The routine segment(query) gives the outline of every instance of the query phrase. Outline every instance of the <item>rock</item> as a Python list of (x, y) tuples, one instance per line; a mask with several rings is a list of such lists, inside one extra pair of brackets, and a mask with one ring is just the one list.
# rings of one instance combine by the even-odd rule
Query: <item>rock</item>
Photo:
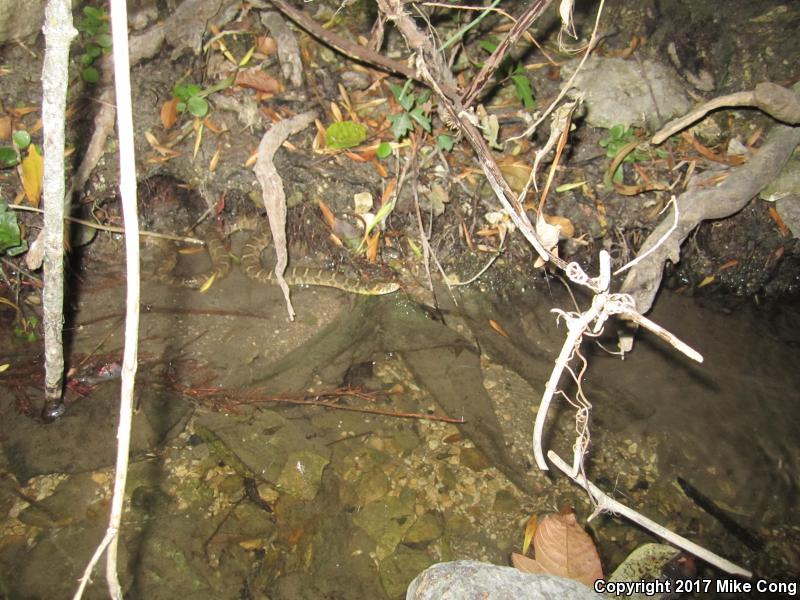
[(278, 487), (284, 492), (299, 499), (312, 500), (316, 495), (320, 486), (324, 468), (329, 463), (328, 459), (313, 452), (305, 450), (301, 450), (290, 454), (277, 481)]
[(353, 517), (354, 523), (366, 532), (377, 545), (376, 552), (380, 560), (393, 553), (405, 534), (414, 523), (414, 505), (413, 497), (409, 503), (405, 498), (387, 497), (367, 505)]
[(433, 561), (425, 552), (410, 549), (400, 545), (395, 553), (381, 562), (379, 570), (382, 585), (387, 595), (391, 598), (402, 598), (404, 592), (414, 577), (421, 571), (429, 567)]
[(491, 465), (486, 455), (476, 448), (461, 448), (459, 458), (461, 465), (465, 466), (474, 471), (478, 472), (489, 468)]
[[(650, 60), (636, 61), (617, 58), (590, 57), (576, 77), (572, 85), (583, 96), (587, 112), (585, 119), (590, 125), (605, 128), (621, 125), (647, 126), (654, 130), (671, 118), (685, 114), (690, 107), (690, 103), (679, 79), (669, 68)], [(562, 69), (562, 78), (567, 80), (577, 67), (578, 61), (572, 61)]]
[(436, 564), (426, 569), (411, 582), (406, 593), (406, 600), (558, 600), (566, 598), (570, 600), (592, 600), (603, 599), (602, 595), (596, 593), (579, 582), (554, 576), (528, 574), (510, 567), (504, 567), (468, 560)]
[(31, 42), (41, 30), (43, 24), (45, 0), (3, 0), (0, 4), (0, 44), (14, 40), (21, 40)]
[(403, 542), (410, 545), (425, 544), (440, 538), (443, 532), (443, 520), (440, 514), (430, 511), (422, 514), (414, 523), (403, 538)]

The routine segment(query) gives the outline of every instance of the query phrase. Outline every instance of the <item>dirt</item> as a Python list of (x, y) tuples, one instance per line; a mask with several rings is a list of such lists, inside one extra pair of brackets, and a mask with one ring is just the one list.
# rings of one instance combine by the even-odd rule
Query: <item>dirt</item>
[[(237, 266), (245, 234), (229, 235), (233, 272), (201, 292), (144, 280), (131, 473), (121, 543), (120, 574), (128, 598), (399, 598), (414, 575), (430, 563), (466, 557), (507, 565), (529, 517), (572, 505), (583, 524), (592, 510), (586, 496), (564, 476), (538, 472), (530, 449), (533, 418), (566, 330), (549, 309), (575, 309), (562, 280), (533, 267), (533, 252), (516, 233), (488, 221), (497, 204), (466, 150), (421, 152), (419, 169), (410, 171), (378, 243), (377, 267), (332, 236), (318, 202), (357, 229), (353, 195), (367, 191), (378, 202), (400, 165), (395, 159), (377, 162), (372, 151), (324, 152), (312, 127), (275, 156), (287, 193), (291, 260), (308, 260), (332, 269), (387, 272), (403, 283), (402, 292), (379, 298), (357, 298), (335, 289), (309, 287), (292, 290), (297, 320), (289, 323), (279, 288), (251, 282)], [(701, 226), (684, 246), (650, 317), (705, 355), (698, 366), (653, 336), (640, 331), (634, 351), (622, 361), (588, 340), (582, 348), (589, 364), (581, 385), (593, 405), (587, 476), (630, 507), (770, 580), (796, 579), (800, 573), (797, 434), (798, 243), (778, 225), (770, 204), (755, 197), (740, 214)], [(23, 311), (0, 307), (0, 416), (0, 594), (13, 599), (72, 595), (75, 583), (105, 529), (113, 475), (125, 291), (121, 235), (73, 229), (65, 338), (68, 369), (65, 418), (45, 426), (39, 419), (42, 366), (37, 277), (4, 255), (2, 293)], [(391, 139), (384, 118), (399, 109), (391, 91), (374, 77), (299, 34), (308, 87), (265, 98), (255, 122), (222, 107), (221, 95), (245, 105), (254, 92), (235, 88), (208, 97), (213, 107), (201, 136), (185, 114), (174, 128), (164, 129), (159, 115), (180, 73), (207, 86), (217, 82), (220, 53), (171, 59), (167, 51), (133, 68), (136, 137), (143, 223), (149, 229), (191, 236), (198, 220), (227, 234), (245, 217), (262, 218), (260, 194), (249, 162), (268, 118), (316, 107), (323, 127), (334, 119), (331, 107), (361, 106), (372, 136), (364, 145)], [(615, 56), (637, 40), (634, 56), (668, 63), (669, 41), (684, 64), (675, 68), (697, 100), (744, 89), (766, 79), (789, 85), (797, 79), (797, 12), (792, 4), (738, 2), (722, 15), (702, 3), (665, 0), (639, 3), (609, 2), (600, 53)], [(626, 196), (602, 183), (610, 160), (598, 143), (609, 134), (577, 121), (552, 185), (589, 182), (548, 196), (547, 213), (567, 218), (576, 231), (561, 243), (561, 254), (595, 274), (598, 250), (609, 249), (616, 267), (632, 259), (669, 197), (665, 191)], [(41, 101), (36, 80), (44, 47), (38, 44), (0, 46), (3, 115)], [(698, 174), (713, 175), (717, 168), (684, 141), (672, 140), (664, 152), (625, 166), (623, 183), (634, 186), (642, 177), (677, 185), (693, 161)], [(80, 198), (80, 216), (120, 225), (113, 143)], [(589, 524), (607, 573), (651, 536), (617, 517), (603, 516)], [(722, 155), (731, 139), (759, 144), (757, 130), (771, 124), (753, 111), (717, 112), (696, 137)], [(78, 163), (92, 128), (95, 89), (76, 78), (71, 81), (70, 163)], [(512, 57), (524, 65), (540, 107), (559, 92), (559, 73), (534, 49)], [(431, 234), (431, 246), (449, 279), (467, 280), (484, 268), (503, 242), (503, 252), (471, 286), (448, 289), (433, 265), (435, 289), (426, 291), (417, 218)], [(545, 444), (569, 458), (574, 440), (574, 409), (558, 396), (547, 425)], [(500, 113), (503, 138), (523, 130), (512, 86), (501, 82), (488, 107)], [(241, 58), (255, 41), (256, 10), (229, 24), (228, 49)], [(512, 177), (548, 135), (497, 156), (505, 175)], [(332, 27), (368, 34), (364, 11), (356, 6)], [(687, 482), (729, 517), (720, 521), (683, 491), (678, 480)], [(187, 274), (209, 267), (205, 254), (183, 251), (177, 268)], [(534, 28), (558, 61), (553, 14)], [(8, 200), (20, 189), (14, 169), (0, 170), (0, 193)], [(470, 44), (454, 64), (457, 72), (487, 55)], [(33, 239), (40, 217), (22, 213), (23, 234)], [(336, 83), (361, 77), (368, 85), (342, 93)], [(578, 5), (579, 34), (587, 38), (591, 21)], [(336, 6), (316, 3), (318, 21), (332, 18)], [(100, 573), (86, 597), (107, 597)], [(273, 57), (263, 59), (264, 70), (280, 80), (280, 69)], [(706, 71), (714, 77), (712, 90), (693, 87)], [(599, 342), (613, 351), (616, 341), (612, 325)], [(33, 130), (36, 114), (13, 117)], [(700, 563), (700, 577), (723, 576)], [(170, 16), (172, 7), (157, 3), (160, 19)], [(406, 50), (390, 33), (387, 47)], [(582, 309), (591, 300), (574, 290)]]

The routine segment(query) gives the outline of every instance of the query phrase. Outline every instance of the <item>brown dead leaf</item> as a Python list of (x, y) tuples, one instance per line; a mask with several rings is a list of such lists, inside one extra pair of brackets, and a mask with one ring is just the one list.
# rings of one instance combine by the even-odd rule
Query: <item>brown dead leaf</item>
[(508, 334), (499, 323), (492, 319), (489, 319), (488, 322), (490, 327), (503, 337), (510, 338)]
[(0, 117), (0, 140), (6, 141), (11, 139), (12, 129), (12, 122), (11, 117), (6, 115), (7, 116)]
[(43, 174), (43, 158), (38, 152), (35, 145), (31, 144), (28, 150), (27, 156), (22, 160), (19, 171), (26, 197), (30, 206), (38, 207), (40, 198)]
[(177, 121), (178, 115), (177, 106), (179, 102), (178, 98), (173, 98), (163, 103), (160, 113), (161, 123), (165, 130), (169, 130)]
[(523, 190), (529, 178), (532, 169), (531, 165), (512, 157), (512, 160), (504, 159), (498, 160), (498, 165), (507, 182), (513, 191), (518, 194)]
[(272, 38), (268, 36), (258, 36), (256, 40), (256, 47), (258, 52), (264, 55), (269, 56), (277, 52), (277, 46), (276, 41)]
[(253, 89), (263, 93), (273, 95), (279, 93), (283, 90), (282, 84), (275, 78), (258, 68), (251, 68), (249, 69), (241, 70), (237, 73), (234, 85), (241, 87)]
[(544, 215), (544, 218), (547, 223), (558, 228), (560, 233), (560, 237), (566, 239), (574, 237), (574, 226), (568, 218), (556, 215)]
[(595, 546), (591, 538), (577, 522), (573, 513), (569, 512), (565, 514), (549, 514), (541, 520), (535, 533), (533, 542), (536, 558), (532, 559), (518, 554), (512, 554), (512, 562), (515, 567), (525, 572), (540, 574), (545, 573), (575, 580), (591, 587), (597, 579), (603, 579), (602, 566)]
[(336, 221), (335, 215), (333, 213), (327, 205), (323, 200), (318, 200), (318, 205), (321, 212), (324, 220), (330, 229), (333, 229)]

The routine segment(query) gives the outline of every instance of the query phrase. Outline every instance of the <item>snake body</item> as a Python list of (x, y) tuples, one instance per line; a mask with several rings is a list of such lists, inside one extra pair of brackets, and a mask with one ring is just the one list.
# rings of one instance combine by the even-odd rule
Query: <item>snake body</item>
[[(355, 277), (349, 277), (340, 272), (314, 267), (288, 267), (284, 274), (284, 278), (289, 285), (312, 285), (332, 287), (351, 293), (365, 295), (381, 295), (391, 293), (399, 289), (399, 285), (394, 282), (367, 282)], [(276, 283), (274, 270), (264, 268), (261, 263), (261, 255), (271, 242), (271, 236), (268, 232), (258, 231), (246, 243), (243, 249), (241, 261), (244, 273), (252, 280), (264, 283)]]
[[(183, 276), (174, 273), (179, 256), (174, 250), (162, 252), (158, 265), (154, 272), (155, 278), (165, 284), (193, 289), (201, 288), (212, 277), (220, 279), (226, 276), (231, 270), (232, 260), (221, 235), (212, 227), (205, 237), (206, 247), (212, 266), (209, 270), (198, 274)], [(284, 274), (284, 278), (289, 285), (311, 285), (332, 287), (351, 293), (365, 295), (381, 295), (391, 293), (398, 290), (400, 286), (395, 282), (370, 282), (335, 271), (316, 267), (289, 267)], [(248, 239), (243, 248), (241, 262), (244, 273), (251, 279), (258, 282), (272, 284), (276, 283), (274, 271), (263, 267), (261, 263), (261, 254), (271, 244), (271, 235), (267, 232), (258, 230)]]

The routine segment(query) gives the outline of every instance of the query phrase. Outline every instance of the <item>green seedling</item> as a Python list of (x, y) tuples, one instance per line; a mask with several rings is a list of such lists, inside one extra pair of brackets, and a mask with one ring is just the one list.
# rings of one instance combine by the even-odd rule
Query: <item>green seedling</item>
[[(609, 129), (608, 136), (602, 139), (598, 142), (601, 147), (606, 149), (606, 157), (613, 159), (630, 144), (636, 140), (633, 128), (618, 124)], [(649, 155), (645, 152), (637, 148), (635, 148), (624, 157), (623, 163), (643, 162), (649, 159)], [(623, 179), (623, 164), (621, 163), (614, 173), (612, 178), (614, 183), (622, 183)]]
[(182, 113), (187, 112), (193, 116), (198, 118), (202, 118), (208, 113), (209, 107), (208, 103), (204, 97), (206, 95), (200, 86), (193, 84), (182, 83), (175, 86), (171, 95), (179, 100), (177, 107), (177, 111)]
[(0, 169), (15, 167), (21, 162), (20, 153), (28, 148), (31, 143), (31, 138), (29, 132), (22, 130), (13, 131), (12, 138), (13, 146), (8, 146), (0, 147)]
[(418, 94), (408, 92), (412, 82), (408, 79), (403, 87), (389, 83), (389, 88), (404, 111), (389, 116), (392, 132), (396, 140), (401, 140), (414, 130), (415, 123), (428, 133), (432, 131), (430, 115), (430, 107), (426, 105), (430, 95), (430, 90), (424, 90)]
[[(497, 71), (501, 77), (501, 82), (508, 79), (513, 83), (516, 95), (524, 108), (529, 109), (534, 108), (536, 104), (532, 88), (524, 67), (520, 62), (514, 62), (508, 55), (501, 63)], [(479, 44), (481, 48), (490, 53), (494, 52), (498, 45), (491, 41), (480, 41)]]
[(77, 22), (76, 27), (84, 37), (84, 50), (79, 59), (82, 68), (81, 73), (82, 79), (88, 83), (95, 83), (99, 81), (100, 77), (99, 71), (93, 65), (97, 58), (110, 52), (112, 47), (108, 13), (103, 9), (90, 6), (85, 6), (82, 11), (83, 15)]
[(21, 234), (15, 211), (9, 210), (7, 204), (4, 200), (0, 199), (0, 254), (7, 254), (10, 256), (16, 256), (27, 251), (28, 247), (27, 242), (21, 238)]
[(28, 342), (36, 342), (39, 338), (38, 330), (39, 320), (35, 315), (33, 315), (26, 317), (19, 315), (14, 328), (14, 336)]
[[(424, 90), (416, 94), (409, 91), (412, 82), (408, 79), (402, 87), (389, 82), (389, 87), (403, 111), (389, 116), (392, 132), (396, 140), (400, 141), (405, 138), (418, 126), (428, 133), (432, 133), (432, 124), (430, 116), (431, 107), (430, 98), (430, 90)], [(450, 151), (453, 146), (453, 140), (448, 134), (437, 135), (437, 146), (444, 151)], [(376, 154), (379, 158), (386, 158), (391, 155), (392, 145), (384, 141), (378, 147)]]

